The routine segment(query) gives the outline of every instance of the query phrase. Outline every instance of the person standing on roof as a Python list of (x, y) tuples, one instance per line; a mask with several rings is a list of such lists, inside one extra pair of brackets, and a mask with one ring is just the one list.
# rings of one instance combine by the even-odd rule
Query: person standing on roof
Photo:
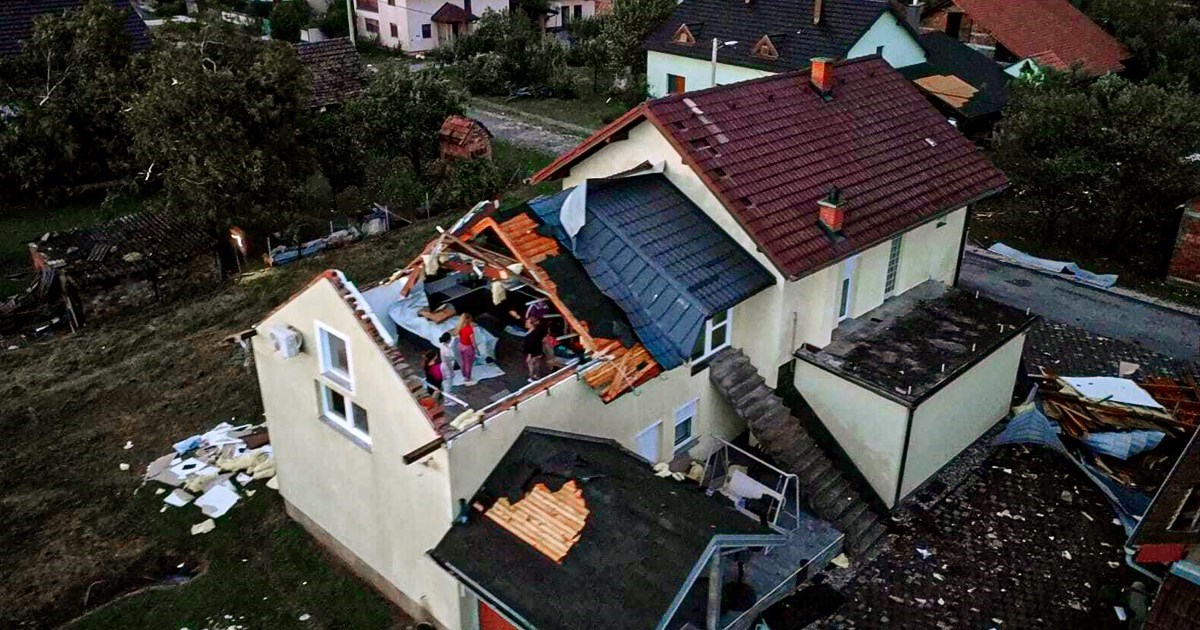
[(440, 336), (437, 346), (440, 362), (440, 369), (442, 376), (442, 393), (450, 393), (452, 389), (453, 373), (453, 367), (455, 362), (456, 354), (453, 344), (453, 334), (446, 332)]
[(528, 317), (525, 322), (526, 334), (523, 340), (523, 351), (529, 376), (528, 381), (532, 383), (540, 379), (541, 368), (545, 358), (544, 340), (547, 334), (547, 327), (543, 320), (533, 317)]
[(472, 379), (472, 370), (476, 353), (475, 342), (475, 329), (470, 313), (462, 313), (458, 327), (458, 358), (464, 381), (464, 386), (471, 386), (477, 384)]

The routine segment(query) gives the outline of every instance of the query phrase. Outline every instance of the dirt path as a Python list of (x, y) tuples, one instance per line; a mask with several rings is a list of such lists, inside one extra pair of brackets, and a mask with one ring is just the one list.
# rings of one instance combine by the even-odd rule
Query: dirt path
[(514, 144), (559, 155), (578, 145), (583, 137), (553, 128), (549, 125), (539, 123), (526, 116), (517, 117), (516, 115), (482, 108), (476, 104), (471, 107), (467, 114), (479, 120), (496, 136)]

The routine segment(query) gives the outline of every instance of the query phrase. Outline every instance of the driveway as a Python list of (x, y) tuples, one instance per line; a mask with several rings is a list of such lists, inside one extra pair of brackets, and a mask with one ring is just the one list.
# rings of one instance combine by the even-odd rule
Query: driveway
[(968, 250), (965, 254), (959, 282), (965, 288), (976, 290), (1000, 302), (1031, 311), (1049, 320), (1082, 328), (1094, 334), (1129, 342), (1190, 363), (1200, 358), (1200, 317), (1114, 292), (1001, 261)]
[(468, 115), (482, 122), (493, 135), (517, 145), (546, 152), (556, 156), (566, 152), (580, 143), (583, 138), (560, 131), (527, 118), (473, 106), (468, 110)]

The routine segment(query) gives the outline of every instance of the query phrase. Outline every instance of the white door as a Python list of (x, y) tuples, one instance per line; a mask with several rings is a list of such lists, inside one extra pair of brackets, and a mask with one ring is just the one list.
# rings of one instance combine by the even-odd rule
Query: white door
[(657, 421), (636, 436), (637, 453), (649, 462), (655, 463), (659, 462), (661, 426), (661, 421)]
[(854, 288), (854, 278), (857, 265), (857, 256), (845, 260), (842, 267), (843, 271), (840, 286), (838, 308), (838, 322), (851, 317)]

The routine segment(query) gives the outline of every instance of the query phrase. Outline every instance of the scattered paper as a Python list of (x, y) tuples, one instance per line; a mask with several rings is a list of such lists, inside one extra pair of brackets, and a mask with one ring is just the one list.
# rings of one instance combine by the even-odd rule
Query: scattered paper
[(205, 493), (195, 500), (195, 505), (201, 508), (204, 514), (213, 518), (218, 518), (224, 515), (241, 498), (227, 481), (214, 485)]
[(123, 448), (124, 450), (128, 450), (132, 449), (134, 445), (132, 441), (127, 441), (124, 446)]
[(155, 494), (157, 495), (161, 495), (165, 492), (165, 488), (160, 487), (155, 490)]
[(253, 477), (244, 473), (238, 473), (235, 479), (239, 485), (244, 486), (248, 485), (249, 483), (253, 481)]
[(1120, 621), (1126, 621), (1127, 617), (1127, 614), (1125, 610), (1122, 606), (1114, 606), (1114, 610), (1117, 616)]
[(122, 471), (127, 471), (130, 469), (130, 465), (127, 463), (120, 463), (118, 468)]
[(303, 613), (305, 614), (300, 615), (298, 619), (303, 622), (308, 621), (311, 617), (311, 615), (307, 613)]
[(844, 569), (850, 567), (850, 561), (844, 552), (842, 553), (832, 559), (831, 562), (834, 566)]
[(1063, 552), (1062, 550), (1062, 557), (1068, 560), (1072, 560), (1072, 556), (1069, 551), (1064, 550)]
[(171, 506), (178, 507), (182, 507), (192, 501), (196, 497), (181, 489), (174, 489), (164, 500), (164, 502)]
[(191, 535), (197, 535), (204, 534), (213, 531), (216, 527), (216, 522), (211, 518), (195, 525), (191, 529)]
[(927, 559), (933, 555), (933, 553), (924, 548), (917, 547), (916, 550), (922, 557), (923, 559)]

